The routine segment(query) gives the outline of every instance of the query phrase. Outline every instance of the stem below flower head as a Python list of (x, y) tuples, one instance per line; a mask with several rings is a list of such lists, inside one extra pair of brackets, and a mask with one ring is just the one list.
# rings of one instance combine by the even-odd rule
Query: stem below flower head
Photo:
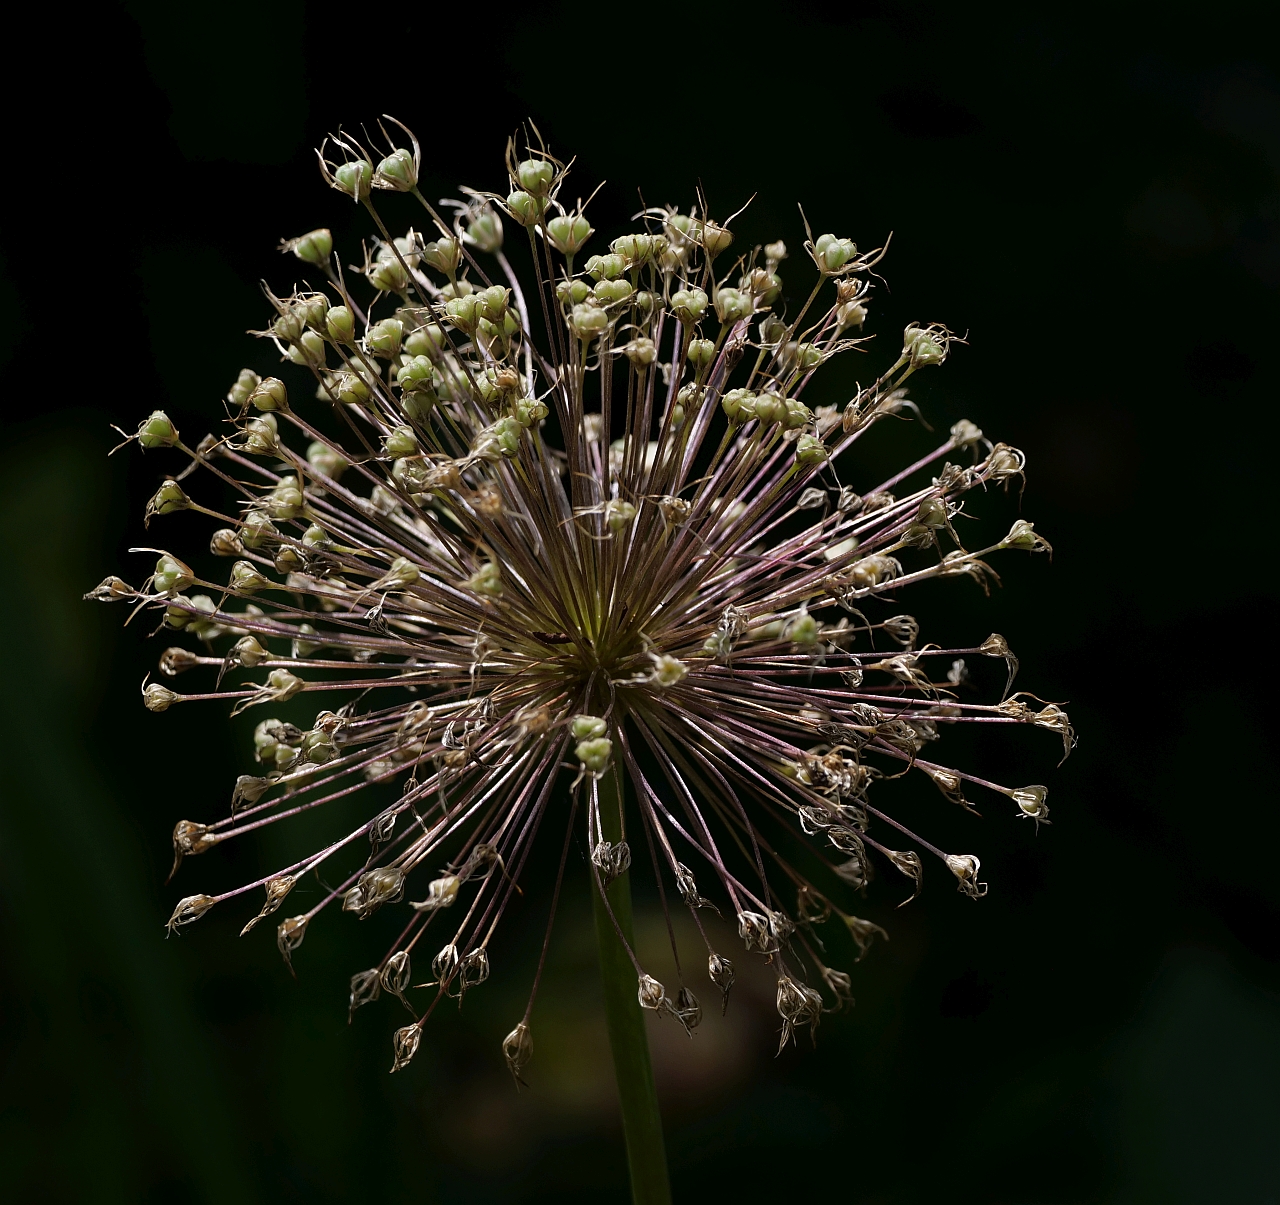
[[(593, 890), (595, 922), (604, 993), (606, 1020), (615, 1068), (629, 1166), (633, 1205), (670, 1205), (671, 1195), (663, 1134), (643, 1016), (637, 994), (637, 974), (617, 929), (634, 945), (629, 874), (624, 872), (607, 887), (608, 908), (597, 890)], [(622, 838), (620, 807), (620, 785), (616, 768), (602, 777), (599, 784), (602, 839), (615, 843)]]

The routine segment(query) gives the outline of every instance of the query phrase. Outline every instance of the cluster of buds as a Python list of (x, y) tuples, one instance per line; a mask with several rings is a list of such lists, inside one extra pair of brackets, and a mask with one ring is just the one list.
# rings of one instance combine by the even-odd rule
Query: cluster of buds
[[(256, 890), (266, 897), (243, 931), (276, 912), (307, 875), (332, 885), (277, 927), (277, 947), (290, 968), (314, 922), (402, 909), (405, 922), (393, 945), (351, 980), (350, 1013), (386, 993), (414, 1016), (394, 1034), (395, 1070), (411, 1060), (433, 1007), (489, 978), (492, 940), (540, 833), (566, 853), (583, 822), (593, 884), (601, 893), (631, 866), (628, 819), (704, 940), (708, 978), (727, 1003), (735, 968), (716, 945), (735, 941), (775, 971), (782, 1041), (852, 999), (850, 975), (827, 966), (817, 927), (838, 918), (858, 959), (883, 929), (849, 909), (880, 863), (920, 891), (931, 858), (973, 899), (987, 892), (976, 855), (943, 851), (885, 807), (883, 782), (916, 771), (968, 811), (975, 790), (1011, 800), (1015, 815), (1047, 823), (1045, 786), (1008, 787), (923, 756), (955, 724), (1022, 725), (1053, 731), (1069, 751), (1075, 736), (1063, 709), (1010, 693), (1019, 663), (1001, 635), (958, 649), (920, 643), (921, 625), (894, 600), (927, 578), (967, 577), (989, 590), (994, 552), (1050, 550), (1028, 521), (975, 551), (961, 545), (955, 522), (968, 496), (1022, 479), (1026, 458), (965, 421), (903, 470), (847, 484), (843, 455), (887, 417), (909, 418), (908, 379), (947, 360), (957, 338), (939, 324), (908, 326), (896, 361), (848, 401), (821, 402), (813, 382), (822, 365), (860, 345), (879, 257), (832, 233), (804, 241), (818, 280), (788, 306), (782, 241), (736, 254), (731, 221), (713, 221), (703, 207), (647, 209), (638, 227), (603, 243), (581, 204), (562, 201), (569, 168), (541, 146), (508, 146), (506, 186), (436, 208), (419, 191), (419, 144), (396, 122), (408, 143), (376, 151), (343, 134), (320, 149), (323, 178), (366, 212), (372, 242), (361, 267), (345, 275), (326, 229), (281, 244), (314, 279), (288, 296), (267, 292), (270, 314), (259, 335), (280, 353), (279, 377), (244, 369), (226, 395), (227, 425), (192, 448), (159, 410), (129, 437), (143, 449), (185, 459), (146, 508), (155, 531), (192, 514), (212, 523), (211, 571), (161, 549), (141, 588), (109, 576), (89, 597), (147, 608), (194, 647), (169, 647), (160, 660), (164, 678), (206, 675), (202, 690), (144, 682), (143, 703), (157, 713), (198, 699), (285, 710), (254, 729), (255, 772), (236, 781), (226, 816), (174, 828), (175, 863), (304, 812), (334, 817), (330, 834), (254, 883), (177, 902), (171, 932)], [(694, 1029), (703, 1011), (683, 978), (670, 994), (630, 948), (640, 1004)], [(534, 995), (501, 1049), (518, 1082), (531, 1056)], [(410, 961), (438, 934), (429, 982), (414, 984)], [(386, 224), (395, 205), (411, 206), (421, 227), (394, 236)], [(983, 658), (1001, 662), (992, 698), (975, 695)], [(787, 840), (808, 845), (804, 859), (786, 854)], [(351, 798), (369, 801), (352, 828)]]

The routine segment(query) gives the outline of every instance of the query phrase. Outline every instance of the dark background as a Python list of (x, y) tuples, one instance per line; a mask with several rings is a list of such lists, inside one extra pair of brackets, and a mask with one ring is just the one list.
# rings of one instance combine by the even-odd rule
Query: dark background
[[(661, 1027), (653, 1036), (678, 1201), (835, 1199), (859, 1202), (1280, 1202), (1280, 834), (1274, 772), (1274, 370), (1280, 277), (1280, 78), (1257, 9), (1224, 5), (975, 16), (956, 6), (619, 7), (577, 4), (422, 9), (237, 3), (60, 10), (12, 31), (3, 227), (3, 728), (7, 769), (0, 813), (0, 1171), (6, 1200), (139, 1202), (622, 1200), (625, 1181), (584, 890), (571, 885), (536, 1023), (530, 1092), (514, 1093), (497, 1045), (521, 1010), (540, 925), (537, 907), (512, 915), (492, 978), (459, 1013), (438, 1013), (409, 1072), (388, 1077), (395, 1007), (384, 1000), (345, 1025), (345, 977), (371, 960), (368, 932), (351, 923), (313, 933), (288, 978), (266, 931), (237, 942), (238, 917), (217, 912), (165, 943), (162, 921), (222, 858), (238, 878), (272, 862), (272, 847), (216, 851), (165, 889), (172, 822), (218, 815), (247, 743), (213, 708), (150, 716), (137, 702), (138, 683), (164, 645), (79, 596), (109, 571), (139, 579), (140, 508), (169, 462), (128, 450), (108, 461), (112, 432), (162, 405), (193, 440), (216, 423), (227, 384), (263, 351), (240, 333), (265, 319), (256, 281), (293, 284), (275, 240), (327, 223), (348, 255), (366, 230), (353, 208), (321, 185), (311, 150), (327, 130), (394, 112), (423, 140), (427, 196), (501, 186), (504, 139), (528, 115), (576, 169), (603, 240), (645, 201), (689, 203), (700, 181), (718, 217), (760, 192), (737, 226), (742, 244), (781, 235), (799, 252), (798, 200), (814, 224), (874, 246), (895, 232), (871, 326), (889, 357), (906, 320), (944, 321), (971, 339), (915, 393), (936, 428), (965, 415), (1029, 455), (1024, 507), (1056, 555), (999, 562), (1006, 584), (989, 603), (959, 582), (910, 603), (935, 631), (972, 639), (1001, 630), (1022, 658), (1021, 686), (1069, 704), (1081, 747), (1058, 772), (1053, 739), (1035, 732), (977, 750), (995, 777), (1050, 783), (1054, 824), (1037, 835), (995, 806), (970, 829), (993, 891), (975, 907), (934, 876), (910, 909), (882, 886), (866, 909), (893, 934), (855, 969), (857, 1007), (775, 1061), (767, 986), (744, 982), (725, 1021), (709, 1016), (693, 1043)], [(886, 467), (927, 436), (904, 427), (882, 442)]]

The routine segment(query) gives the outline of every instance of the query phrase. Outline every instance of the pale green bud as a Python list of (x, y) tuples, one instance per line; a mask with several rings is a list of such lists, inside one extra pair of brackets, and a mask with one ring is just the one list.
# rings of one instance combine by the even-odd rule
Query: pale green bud
[(806, 610), (802, 609), (799, 614), (790, 619), (785, 625), (782, 632), (783, 638), (800, 645), (812, 645), (817, 643), (821, 626)]
[(405, 392), (426, 391), (433, 389), (438, 374), (429, 356), (419, 354), (414, 356), (399, 367), (396, 377), (397, 383)]
[(265, 513), (256, 510), (246, 513), (239, 536), (245, 546), (255, 551), (270, 541), (279, 540), (279, 532)]
[(190, 508), (190, 500), (176, 481), (168, 480), (163, 483), (147, 504), (143, 521), (148, 523), (152, 516), (169, 514)]
[(237, 641), (233, 646), (231, 652), (231, 661), (248, 668), (253, 668), (269, 657), (269, 651), (252, 635), (246, 635)]
[[(299, 762), (322, 765), (331, 761), (338, 756), (338, 748), (331, 735), (320, 730), (315, 730), (304, 735), (299, 752)], [(301, 641), (294, 641), (295, 647), (300, 649), (306, 647), (313, 651), (321, 646)], [(294, 655), (305, 657), (310, 656), (310, 652), (301, 652)]]
[(534, 398), (525, 398), (517, 401), (514, 405), (512, 411), (512, 417), (523, 427), (529, 427), (547, 417), (550, 411), (544, 402)]
[(604, 515), (607, 526), (616, 534), (624, 530), (634, 519), (637, 512), (635, 505), (620, 499), (611, 499), (604, 504)]
[(812, 419), (813, 415), (809, 408), (796, 399), (788, 398), (785, 402), (785, 413), (782, 419), (784, 429), (789, 430), (799, 429), (807, 425)]
[(641, 337), (628, 342), (622, 349), (631, 364), (637, 367), (647, 367), (655, 362), (657, 355), (657, 349), (652, 339)]
[(396, 557), (387, 572), (374, 582), (370, 588), (381, 591), (406, 588), (416, 583), (421, 577), (419, 568), (411, 561), (404, 557)]
[(431, 466), (425, 461), (417, 457), (397, 459), (392, 466), (392, 479), (405, 493), (412, 494), (424, 493), (429, 487)]
[(765, 392), (756, 398), (754, 404), (754, 411), (755, 415), (762, 425), (770, 426), (781, 422), (786, 414), (786, 402), (781, 396), (772, 392)]
[(524, 429), (514, 417), (506, 416), (481, 431), (472, 443), (472, 454), (486, 461), (495, 462), (502, 457), (514, 457), (518, 452), (520, 436)]
[[(655, 237), (645, 233), (633, 233), (617, 237), (611, 244), (610, 251), (623, 260), (626, 268), (634, 269), (653, 258), (655, 251)], [(662, 238), (664, 245), (666, 240)]]
[(304, 499), (296, 476), (286, 474), (261, 501), (272, 519), (289, 519), (301, 517), (304, 507)]
[(326, 350), (323, 338), (316, 332), (308, 330), (304, 332), (298, 341), (287, 349), (288, 359), (293, 363), (303, 367), (314, 368), (322, 367), (326, 360)]
[(903, 355), (910, 359), (912, 367), (916, 368), (940, 364), (946, 359), (947, 351), (946, 340), (941, 331), (922, 328), (913, 323), (904, 330)]
[(339, 401), (348, 405), (362, 405), (370, 400), (372, 395), (369, 383), (359, 374), (348, 370), (337, 374), (330, 388)]
[(306, 325), (318, 331), (324, 331), (325, 320), (330, 310), (330, 302), (325, 295), (317, 293), (307, 295), (301, 298), (295, 303), (294, 310), (302, 319)]
[(453, 325), (469, 336), (474, 334), (481, 314), (481, 304), (477, 295), (472, 294), (453, 298), (445, 303), (446, 314)]
[(302, 542), (306, 547), (323, 549), (330, 547), (332, 542), (328, 534), (322, 527), (313, 523), (305, 531), (302, 538)]

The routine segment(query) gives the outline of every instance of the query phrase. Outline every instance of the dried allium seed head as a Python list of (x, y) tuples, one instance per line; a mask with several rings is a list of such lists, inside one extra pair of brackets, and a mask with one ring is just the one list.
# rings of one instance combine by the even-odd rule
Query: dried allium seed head
[[(209, 682), (191, 697), (224, 699), (232, 711), (288, 703), (297, 722), (263, 719), (252, 734), (261, 773), (237, 779), (228, 817), (174, 829), (175, 860), (307, 811), (361, 816), (328, 843), (245, 888), (180, 900), (169, 930), (261, 885), (267, 900), (243, 931), (275, 912), (304, 875), (334, 884), (308, 911), (278, 924), (277, 947), (289, 968), (312, 921), (395, 908), (403, 921), (389, 950), (351, 981), (349, 1013), (387, 992), (415, 1012), (417, 991), (460, 996), (490, 976), (488, 947), (543, 828), (564, 826), (565, 863), (576, 832), (601, 890), (630, 869), (623, 782), (668, 886), (662, 900), (719, 913), (776, 970), (783, 1041), (821, 1017), (820, 980), (839, 1005), (851, 1000), (850, 978), (817, 960), (813, 928), (838, 914), (860, 959), (882, 928), (841, 909), (887, 863), (921, 887), (924, 854), (942, 860), (968, 896), (984, 894), (977, 856), (945, 854), (892, 816), (890, 779), (926, 773), (946, 799), (972, 809), (962, 789), (999, 791), (1038, 825), (1048, 817), (1045, 787), (1006, 788), (938, 761), (956, 724), (1023, 725), (1076, 741), (1064, 710), (1011, 692), (1019, 662), (1000, 635), (960, 650), (923, 642), (921, 621), (888, 602), (922, 580), (967, 577), (985, 590), (998, 580), (984, 558), (1004, 550), (1050, 551), (1024, 519), (976, 552), (962, 547), (953, 521), (965, 505), (1025, 474), (1025, 456), (964, 420), (908, 468), (852, 479), (846, 452), (885, 419), (919, 416), (906, 385), (918, 370), (942, 364), (961, 341), (940, 324), (907, 326), (900, 356), (850, 398), (821, 397), (825, 364), (860, 344), (880, 257), (838, 234), (809, 235), (793, 282), (781, 240), (738, 256), (730, 226), (702, 211), (655, 207), (594, 255), (588, 205), (567, 206), (567, 165), (541, 146), (510, 147), (498, 192), (463, 191), (448, 222), (417, 190), (422, 154), (412, 134), (397, 123), (374, 149), (345, 134), (328, 139), (318, 155), (324, 181), (362, 206), (370, 224), (363, 264), (338, 283), (331, 231), (321, 228), (282, 243), (309, 280), (269, 301), (261, 337), (281, 355), (280, 377), (243, 369), (227, 393), (226, 428), (189, 450), (164, 412), (152, 412), (126, 441), (190, 460), (161, 484), (144, 518), (194, 511), (220, 517), (209, 547), (232, 563), (216, 582), (162, 549), (141, 591), (111, 576), (86, 597), (135, 603), (199, 647), (166, 650), (161, 672)], [(439, 913), (459, 920), (432, 961), (433, 983), (411, 985), (409, 951)], [(655, 978), (640, 976), (639, 1001), (694, 1028), (702, 1010), (683, 984), (672, 1001)], [(380, 202), (427, 207), (422, 232), (388, 230)], [(517, 1083), (531, 1049), (527, 1014), (502, 1046)], [(503, 220), (528, 228), (537, 253), (526, 262), (504, 252)], [(807, 839), (828, 866), (810, 882), (784, 848)], [(726, 1003), (735, 968), (708, 945), (708, 975)], [(395, 1070), (413, 1058), (423, 1020), (395, 1033)], [(160, 713), (189, 696), (145, 681), (143, 704)]]

